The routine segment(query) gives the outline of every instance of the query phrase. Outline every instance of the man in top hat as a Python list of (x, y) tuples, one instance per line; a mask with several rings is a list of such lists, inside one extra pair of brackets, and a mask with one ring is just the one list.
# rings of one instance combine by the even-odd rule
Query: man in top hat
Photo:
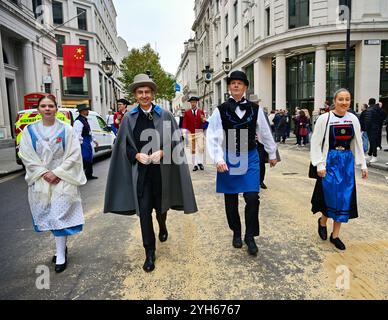
[(88, 180), (99, 179), (93, 175), (93, 155), (92, 142), (94, 142), (95, 146), (98, 147), (98, 143), (93, 134), (89, 124), (87, 118), (89, 114), (90, 107), (85, 104), (76, 105), (79, 115), (76, 119), (73, 126), (75, 132), (80, 142), (81, 146), (82, 155), (85, 174)]
[(128, 105), (130, 104), (128, 100), (124, 99), (118, 99), (117, 102), (118, 111), (114, 113), (114, 125), (116, 129), (116, 131), (119, 129), (121, 122), (127, 110)]
[(248, 88), (249, 82), (245, 73), (241, 71), (233, 71), (227, 81), (228, 89), (232, 95), (227, 101), (216, 108), (209, 120), (209, 125), (207, 131), (207, 146), (210, 156), (217, 166), (217, 175), (216, 192), (224, 194), (226, 214), (229, 226), (233, 233), (232, 247), (239, 248), (243, 246), (241, 235), (241, 223), (238, 208), (238, 194), (242, 192), (245, 200), (245, 235), (244, 239), (250, 255), (257, 255), (258, 249), (254, 237), (259, 236), (259, 222), (260, 160), (256, 145), (256, 136), (259, 136), (264, 147), (269, 156), (269, 161), (272, 167), (277, 164), (276, 155), (277, 146), (273, 138), (270, 127), (266, 119), (262, 108), (250, 101), (246, 100), (245, 95)]
[(205, 121), (205, 117), (204, 112), (198, 107), (199, 97), (191, 97), (188, 101), (191, 105), (191, 109), (187, 110), (184, 115), (182, 128), (189, 132), (189, 140), (192, 156), (192, 162), (194, 166), (193, 171), (204, 170), (204, 165), (203, 167), (204, 159), (204, 140), (203, 125)]
[(116, 214), (129, 215), (137, 214), (140, 218), (141, 231), (146, 257), (143, 267), (144, 271), (149, 272), (153, 271), (155, 267), (155, 254), (156, 244), (151, 212), (155, 209), (159, 228), (159, 242), (165, 242), (169, 236), (166, 226), (167, 210), (172, 209), (192, 213), (197, 212), (197, 207), (192, 184), (185, 156), (183, 143), (178, 125), (170, 112), (152, 103), (157, 88), (155, 83), (145, 74), (140, 74), (135, 77), (130, 89), (137, 100), (138, 105), (124, 115), (113, 151), (110, 165), (105, 196), (104, 212), (111, 212)]

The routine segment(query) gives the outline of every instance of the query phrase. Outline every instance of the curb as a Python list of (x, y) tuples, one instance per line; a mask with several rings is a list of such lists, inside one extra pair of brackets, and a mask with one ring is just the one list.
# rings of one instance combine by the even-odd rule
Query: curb
[(21, 167), (20, 169), (17, 169), (9, 171), (0, 171), (0, 178), (3, 178), (10, 175), (22, 172), (25, 170)]
[(367, 165), (369, 166), (369, 167), (377, 169), (384, 171), (388, 171), (388, 165), (377, 163), (372, 163)]

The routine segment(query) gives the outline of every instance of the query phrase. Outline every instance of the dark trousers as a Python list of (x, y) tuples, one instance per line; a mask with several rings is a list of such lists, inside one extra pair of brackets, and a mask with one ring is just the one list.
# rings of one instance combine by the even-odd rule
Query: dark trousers
[(85, 174), (87, 178), (89, 178), (93, 176), (93, 164), (92, 162), (84, 161), (83, 159), (83, 165)]
[(153, 225), (152, 215), (153, 209), (155, 209), (158, 221), (160, 221), (162, 216), (165, 224), (166, 213), (162, 214), (161, 209), (162, 199), (161, 184), (160, 169), (158, 170), (151, 170), (147, 177), (138, 182), (142, 184), (142, 191), (140, 195), (138, 195), (139, 210), (141, 230), (143, 242), (143, 245), (146, 251), (155, 250), (155, 235)]
[(370, 145), (370, 147), (368, 155), (371, 156), (377, 157), (378, 138), (378, 134), (377, 130), (375, 131), (367, 131), (369, 141)]
[[(245, 222), (246, 228), (245, 235), (245, 239), (251, 239), (256, 236), (259, 236), (260, 231), (259, 224), (259, 204), (260, 206), (259, 194), (256, 192), (243, 193), (246, 205), (245, 208)], [(225, 194), (225, 207), (228, 223), (231, 230), (237, 235), (241, 236), (241, 223), (238, 208), (238, 194)]]
[(260, 165), (260, 183), (263, 183), (264, 181), (266, 171), (265, 162), (267, 157), (268, 159), (268, 155), (265, 150), (264, 145), (263, 145), (260, 143), (258, 143), (258, 147), (257, 148), (259, 153)]
[(383, 127), (381, 126), (379, 129), (377, 136), (377, 147), (380, 147), (382, 150), (382, 131)]

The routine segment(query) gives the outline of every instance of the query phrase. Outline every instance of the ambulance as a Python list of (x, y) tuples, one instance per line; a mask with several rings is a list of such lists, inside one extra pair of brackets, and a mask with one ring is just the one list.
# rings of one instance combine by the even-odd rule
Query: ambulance
[[(111, 128), (107, 125), (105, 121), (97, 112), (89, 111), (88, 121), (92, 131), (99, 145), (98, 147), (93, 146), (93, 157), (95, 158), (112, 152), (113, 147), (116, 137)], [(36, 108), (24, 110), (18, 112), (15, 123), (15, 138), (16, 162), (22, 166), (22, 162), (18, 154), (20, 141), (22, 136), (23, 130), (27, 125), (35, 122), (41, 119), (41, 117)], [(78, 116), (78, 112), (77, 109), (69, 108), (59, 108), (57, 113), (56, 118), (68, 124), (72, 125)]]

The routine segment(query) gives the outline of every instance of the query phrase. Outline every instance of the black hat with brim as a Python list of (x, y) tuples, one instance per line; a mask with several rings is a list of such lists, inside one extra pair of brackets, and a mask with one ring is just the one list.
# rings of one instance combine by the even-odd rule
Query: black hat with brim
[(188, 101), (188, 102), (195, 101), (197, 102), (201, 100), (197, 97), (193, 96), (189, 98)]
[(91, 110), (90, 106), (86, 104), (80, 104), (76, 106), (78, 107), (77, 108), (78, 112), (80, 112), (84, 110)]
[(235, 80), (239, 80), (244, 82), (246, 86), (250, 87), (249, 86), (249, 82), (247, 78), (247, 76), (244, 72), (240, 71), (235, 71), (230, 74), (230, 75), (227, 79), (227, 85), (230, 85), (231, 81)]

